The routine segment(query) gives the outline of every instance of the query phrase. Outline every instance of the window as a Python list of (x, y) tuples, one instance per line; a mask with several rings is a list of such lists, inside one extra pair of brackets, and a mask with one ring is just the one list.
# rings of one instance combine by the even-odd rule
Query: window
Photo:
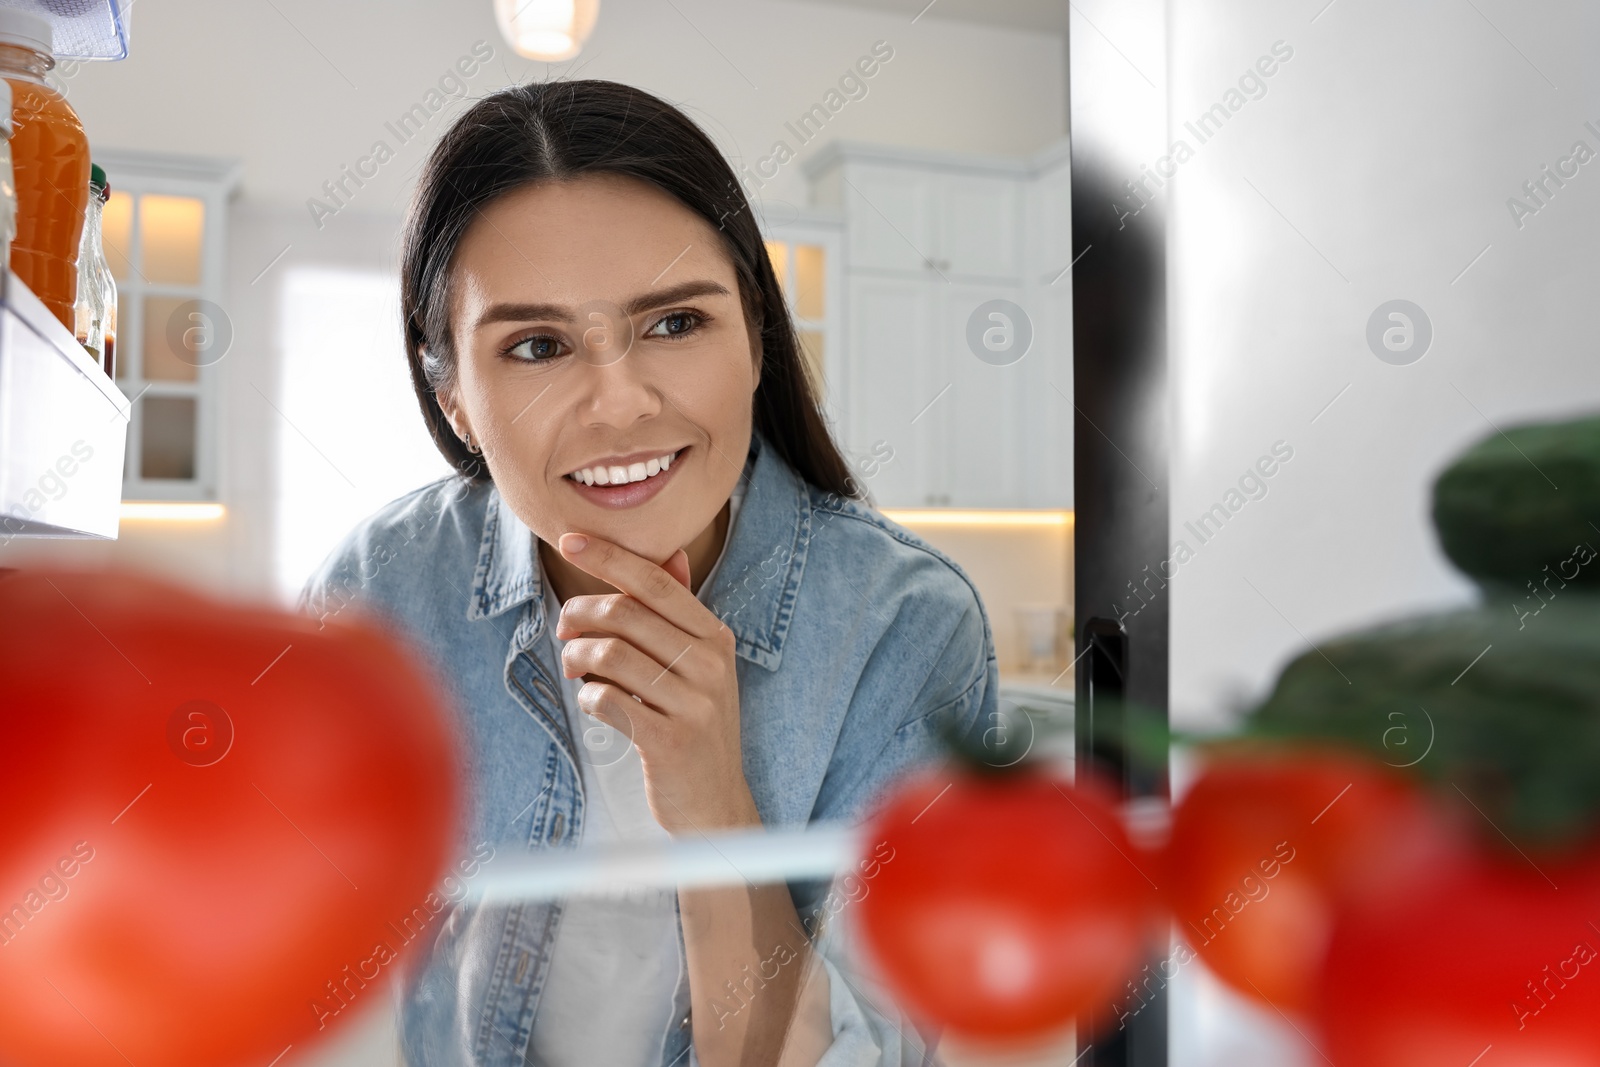
[(236, 162), (138, 152), (101, 150), (94, 158), (106, 171), (112, 192), (104, 210), (103, 235), (106, 256), (119, 290), (114, 372), (118, 386), (133, 402), (123, 477), (124, 500), (207, 501), (216, 499), (218, 364), (232, 344), (232, 328), (222, 307), (227, 200), (238, 180)]
[(766, 249), (794, 320), (807, 370), (827, 409), (838, 401), (839, 358), (842, 354), (838, 332), (840, 320), (838, 277), (840, 233), (837, 223), (818, 221), (763, 226), (767, 238)]
[(273, 420), (276, 429), (275, 584), (280, 598), (291, 603), (309, 576), (353, 526), (397, 497), (453, 473), (436, 448), (419, 412), (404, 358), (398, 306), (398, 277), (390, 270), (291, 264), (280, 269), (277, 330), (281, 375), (278, 394), (270, 400), (281, 416)]

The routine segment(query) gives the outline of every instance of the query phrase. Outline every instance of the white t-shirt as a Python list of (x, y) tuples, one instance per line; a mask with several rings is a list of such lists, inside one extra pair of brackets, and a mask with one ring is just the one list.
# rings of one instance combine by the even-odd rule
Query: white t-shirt
[[(654, 1064), (666, 1029), (680, 967), (674, 890), (620, 887), (610, 896), (573, 897), (564, 901), (546, 983), (534, 1022), (526, 1059), (528, 1067), (590, 1067), (595, 1064), (625, 1066)], [(586, 800), (582, 843), (666, 840), (669, 836), (648, 809), (640, 754), (624, 734), (580, 711), (577, 697), (583, 678), (562, 679), (568, 724), (576, 744)], [(548, 629), (558, 664), (565, 642), (554, 636), (559, 609), (539, 559)], [(729, 538), (745, 489), (741, 479), (730, 497)], [(725, 547), (700, 585), (698, 597), (705, 602), (725, 551)]]

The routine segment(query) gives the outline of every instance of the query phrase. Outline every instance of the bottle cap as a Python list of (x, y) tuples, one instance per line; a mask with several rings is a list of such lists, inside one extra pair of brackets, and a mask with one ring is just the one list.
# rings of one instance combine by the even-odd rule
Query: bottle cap
[(105, 172), (99, 164), (92, 163), (91, 167), (90, 188), (96, 192), (107, 191), (107, 180)]
[(33, 49), (48, 56), (52, 54), (53, 40), (53, 28), (49, 20), (33, 12), (4, 6), (0, 11), (0, 43), (14, 44)]

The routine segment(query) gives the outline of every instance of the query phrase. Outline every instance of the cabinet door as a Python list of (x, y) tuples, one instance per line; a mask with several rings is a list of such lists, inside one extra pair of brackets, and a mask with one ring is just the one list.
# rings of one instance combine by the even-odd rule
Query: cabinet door
[(1022, 187), (1019, 179), (958, 174), (943, 174), (938, 181), (939, 237), (935, 254), (940, 271), (949, 276), (1021, 280)]
[(1040, 175), (1030, 186), (1027, 199), (1027, 215), (1024, 227), (1027, 248), (1029, 284), (1070, 288), (1070, 276), (1063, 273), (1072, 262), (1071, 229), (1070, 168), (1064, 165)]
[(1069, 278), (1062, 278), (1053, 286), (1031, 287), (1024, 305), (1032, 321), (1034, 336), (1029, 353), (1016, 364), (1019, 420), (1023, 425), (1021, 447), (1024, 476), (1015, 505), (1027, 508), (1071, 509), (1074, 498), (1074, 427), (1071, 298)]
[(853, 164), (844, 167), (844, 194), (849, 264), (851, 268), (932, 273), (929, 260), (937, 256), (937, 179), (933, 173), (901, 167)]
[(1028, 214), (1024, 228), (1027, 243), (1028, 299), (1024, 302), (1035, 328), (1034, 348), (1021, 363), (1024, 407), (1029, 426), (1025, 440), (1029, 471), (1019, 503), (1028, 508), (1072, 508), (1074, 496), (1073, 470), (1074, 430), (1071, 295), (1072, 277), (1066, 270), (1072, 262), (1070, 166), (1064, 158), (1032, 182), (1028, 195)]
[[(948, 394), (929, 407), (943, 384), (936, 343), (937, 290), (926, 281), (857, 275), (849, 281), (847, 313), (849, 322), (848, 379), (845, 446), (855, 470), (876, 504), (882, 507), (927, 506), (941, 465), (936, 427), (938, 405), (949, 400)], [(891, 450), (893, 458), (885, 462), (878, 462)]]
[(982, 335), (987, 331), (993, 344), (1020, 341), (1019, 329), (1031, 330), (1031, 323), (1020, 323), (985, 306), (999, 298), (1021, 306), (1020, 287), (935, 283), (939, 301), (941, 386), (951, 387), (928, 417), (938, 417), (932, 428), (939, 435), (939, 475), (933, 492), (941, 497), (937, 502), (948, 506), (989, 508), (1018, 506), (1026, 488), (1028, 454), (1027, 440), (1033, 429), (1023, 407), (1023, 368), (1031, 354), (1016, 362), (999, 365), (980, 356), (973, 346), (973, 334), (978, 336), (978, 349), (993, 359), (1003, 360), (1005, 355), (983, 348)]

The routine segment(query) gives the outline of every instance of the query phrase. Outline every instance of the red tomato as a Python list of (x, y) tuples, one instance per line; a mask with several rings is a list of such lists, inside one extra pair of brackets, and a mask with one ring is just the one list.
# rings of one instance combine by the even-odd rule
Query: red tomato
[(1600, 882), (1592, 863), (1533, 862), (1506, 849), (1502, 855), (1472, 855), (1437, 865), (1406, 892), (1354, 904), (1339, 918), (1326, 963), (1320, 1046), (1332, 1062), (1370, 1067), (1492, 1067), (1600, 1067)]
[(864, 944), (908, 1010), (959, 1034), (985, 1039), (1015, 1039), (1057, 1030), (1082, 1012), (1104, 1008), (1114, 991), (1132, 975), (1159, 909), (1154, 887), (1137, 864), (1146, 861), (1130, 844), (1110, 795), (1082, 783), (1074, 785), (1048, 771), (1027, 767), (995, 779), (944, 766), (920, 772), (897, 785), (867, 823), (868, 841), (892, 850), (859, 904)]
[(321, 631), (310, 617), (220, 604), (155, 579), (124, 574), (28, 570), (0, 579), (0, 698), (5, 734), (0, 756), (0, 1061), (21, 1065), (213, 1067), (225, 1063), (265, 1063), (385, 995), (374, 988), (393, 972), (407, 936), (431, 938), (439, 923), (430, 889), (440, 877), (453, 843), (458, 802), (456, 742), (433, 681), (393, 639), (369, 625), (336, 619)]
[(1340, 752), (1272, 748), (1237, 750), (1215, 757), (1175, 809), (1162, 883), (1181, 934), (1218, 976), (1242, 992), (1286, 1012), (1305, 1014), (1313, 1007), (1318, 973), (1338, 902), (1348, 896), (1398, 880), (1401, 864), (1420, 860), (1435, 830), (1421, 793), (1396, 772), (1373, 761)]

